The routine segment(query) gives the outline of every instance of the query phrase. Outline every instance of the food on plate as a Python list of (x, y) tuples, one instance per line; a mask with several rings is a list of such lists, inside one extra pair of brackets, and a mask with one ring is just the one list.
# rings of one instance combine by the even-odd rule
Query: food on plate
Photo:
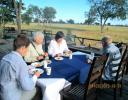
[(41, 64), (37, 64), (34, 66), (39, 67), (41, 66)]
[(55, 60), (63, 60), (63, 57), (55, 57)]
[(35, 62), (30, 65), (37, 67), (39, 67), (43, 65), (39, 62)]
[(60, 60), (62, 58), (59, 57), (56, 59)]
[(64, 56), (70, 56), (70, 54), (66, 53), (64, 53)]
[(38, 69), (36, 68), (34, 69), (30, 69), (29, 72), (31, 74), (36, 74), (34, 73), (39, 72), (41, 75), (44, 71), (42, 69)]
[(70, 51), (64, 51), (63, 56), (68, 57), (69, 57), (72, 52)]

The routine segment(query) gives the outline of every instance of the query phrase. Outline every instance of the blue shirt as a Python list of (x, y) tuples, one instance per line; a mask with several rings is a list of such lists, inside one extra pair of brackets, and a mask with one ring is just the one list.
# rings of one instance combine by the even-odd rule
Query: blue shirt
[(35, 85), (35, 84), (32, 79), (33, 78), (29, 76), (28, 72), (28, 68), (22, 57), (18, 52), (12, 51), (12, 52), (8, 54), (3, 57), (0, 63), (0, 100), (20, 100), (21, 93), (25, 90), (25, 91), (34, 89)]
[(115, 80), (115, 76), (116, 76), (120, 61), (121, 61), (121, 55), (118, 47), (117, 47), (112, 43), (110, 44), (105, 48), (103, 48), (103, 53), (106, 54), (108, 53), (109, 55), (109, 57), (105, 67), (104, 72), (102, 78), (105, 80)]

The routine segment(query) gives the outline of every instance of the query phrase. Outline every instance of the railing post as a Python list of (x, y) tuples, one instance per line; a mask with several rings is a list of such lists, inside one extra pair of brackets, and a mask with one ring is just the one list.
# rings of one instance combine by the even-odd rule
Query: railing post
[(77, 37), (78, 41), (79, 39), (80, 45), (84, 45), (84, 38)]
[(81, 45), (84, 45), (84, 38), (82, 38)]
[(45, 29), (44, 31), (44, 35), (45, 47), (45, 52), (47, 52), (47, 42), (46, 44), (47, 41), (46, 36), (47, 38), (47, 34)]

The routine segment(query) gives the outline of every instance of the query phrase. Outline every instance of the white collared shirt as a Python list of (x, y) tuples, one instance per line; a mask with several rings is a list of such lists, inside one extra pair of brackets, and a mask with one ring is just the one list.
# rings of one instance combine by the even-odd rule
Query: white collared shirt
[(69, 50), (67, 44), (65, 40), (63, 39), (60, 45), (59, 46), (55, 39), (53, 40), (51, 40), (51, 41), (48, 48), (48, 52), (51, 56), (52, 55), (53, 58), (56, 54), (60, 53), (63, 54), (63, 52)]

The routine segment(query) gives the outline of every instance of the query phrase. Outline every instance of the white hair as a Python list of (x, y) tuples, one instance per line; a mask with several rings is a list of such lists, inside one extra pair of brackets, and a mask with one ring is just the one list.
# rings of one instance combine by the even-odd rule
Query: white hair
[(36, 37), (41, 36), (43, 38), (44, 38), (44, 34), (42, 32), (38, 31), (39, 32), (34, 32), (33, 36), (33, 40), (35, 40)]
[(102, 39), (102, 42), (104, 42), (108, 44), (112, 43), (112, 38), (111, 37), (107, 35), (108, 36), (104, 36)]

